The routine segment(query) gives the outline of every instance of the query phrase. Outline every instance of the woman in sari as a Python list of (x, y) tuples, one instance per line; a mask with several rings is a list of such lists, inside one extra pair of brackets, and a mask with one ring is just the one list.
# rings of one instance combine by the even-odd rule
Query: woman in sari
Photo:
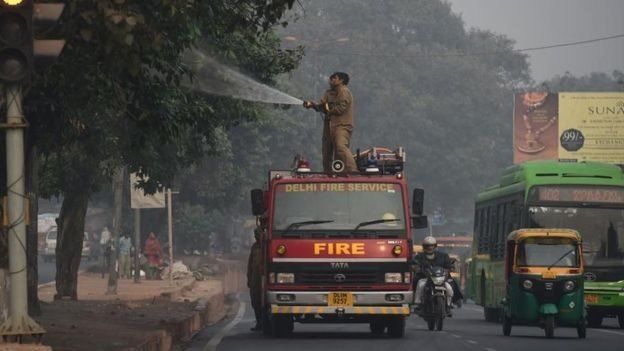
[(162, 248), (160, 242), (154, 233), (150, 232), (145, 244), (144, 251), (144, 255), (146, 256), (147, 260), (146, 279), (150, 280), (157, 279), (160, 265), (162, 260), (163, 254)]

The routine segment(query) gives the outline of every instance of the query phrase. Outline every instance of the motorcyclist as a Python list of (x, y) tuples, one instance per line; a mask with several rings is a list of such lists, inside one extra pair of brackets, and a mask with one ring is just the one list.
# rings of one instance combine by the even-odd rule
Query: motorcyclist
[[(422, 243), (423, 251), (414, 256), (413, 261), (415, 271), (414, 282), (416, 283), (414, 304), (417, 311), (422, 310), (422, 303), (423, 295), (427, 279), (425, 275), (425, 269), (436, 266), (441, 267), (450, 272), (454, 270), (453, 260), (449, 256), (448, 254), (437, 250), (437, 240), (432, 236), (428, 236), (424, 238)], [(447, 293), (447, 306), (450, 316), (450, 309), (453, 298), (453, 287), (447, 282), (445, 282), (445, 286)]]

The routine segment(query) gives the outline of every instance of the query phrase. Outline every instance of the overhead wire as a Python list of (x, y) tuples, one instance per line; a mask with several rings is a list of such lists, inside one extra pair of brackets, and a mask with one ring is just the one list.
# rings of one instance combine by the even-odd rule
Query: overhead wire
[[(437, 53), (427, 52), (412, 54), (388, 53), (362, 52), (353, 52), (345, 51), (337, 52), (306, 48), (307, 52), (323, 55), (334, 55), (351, 56), (374, 57), (403, 58), (436, 57), (455, 57), (478, 56), (489, 56), (509, 53), (509, 50), (500, 50), (476, 52), (441, 52)], [(609, 36), (571, 42), (540, 46), (517, 49), (512, 49), (511, 52), (527, 52), (544, 50), (563, 47), (568, 47), (609, 40), (624, 38), (624, 34), (618, 34)]]

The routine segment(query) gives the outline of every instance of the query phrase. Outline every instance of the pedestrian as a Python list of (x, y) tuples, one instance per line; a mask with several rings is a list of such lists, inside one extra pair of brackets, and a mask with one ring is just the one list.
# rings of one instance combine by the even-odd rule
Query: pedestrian
[(129, 233), (124, 233), (122, 237), (120, 238), (119, 243), (119, 260), (120, 278), (124, 278), (131, 279), (131, 253), (133, 248), (132, 241), (128, 234)]
[(150, 232), (146, 241), (144, 248), (144, 254), (147, 258), (146, 279), (151, 280), (157, 279), (163, 255), (162, 247), (160, 242), (154, 233), (155, 232)]
[(323, 165), (324, 172), (332, 172), (332, 162), (335, 160), (342, 160), (345, 172), (357, 172), (357, 167), (353, 155), (350, 150), (350, 141), (352, 134), (354, 125), (353, 120), (353, 97), (347, 86), (349, 82), (349, 74), (342, 72), (335, 72), (330, 76), (329, 81), (330, 88), (325, 93), (318, 104), (311, 101), (305, 101), (303, 105), (307, 108), (311, 108), (324, 114), (324, 119), (322, 143)]
[(247, 273), (247, 285), (250, 290), (251, 305), (254, 311), (256, 322), (255, 326), (250, 329), (253, 331), (257, 331), (261, 330), (261, 296), (262, 292), (261, 283), (261, 272), (262, 258), (260, 245), (260, 241), (262, 230), (259, 226), (254, 231), (255, 242), (252, 244), (248, 260)]

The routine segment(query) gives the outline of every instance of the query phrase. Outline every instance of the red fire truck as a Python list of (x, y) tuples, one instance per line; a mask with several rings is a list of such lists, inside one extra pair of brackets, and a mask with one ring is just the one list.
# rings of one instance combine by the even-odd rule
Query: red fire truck
[(427, 226), (427, 217), (422, 215), (424, 190), (414, 188), (412, 211), (410, 216), (407, 184), (403, 170), (405, 154), (402, 149), (373, 148), (357, 155), (356, 160), (360, 172), (331, 174), (311, 172), (305, 161), (300, 161), (295, 171), (270, 171), (266, 189), (254, 189), (251, 194), (253, 212), (262, 231), (261, 245), (263, 254), (263, 331), (278, 338), (293, 332), (294, 322), (307, 323), (369, 323), (371, 331), (377, 334), (387, 333), (393, 337), (403, 337), (405, 328), (405, 319), (409, 314), (413, 298), (410, 262), (412, 255), (411, 228), (423, 228)]

